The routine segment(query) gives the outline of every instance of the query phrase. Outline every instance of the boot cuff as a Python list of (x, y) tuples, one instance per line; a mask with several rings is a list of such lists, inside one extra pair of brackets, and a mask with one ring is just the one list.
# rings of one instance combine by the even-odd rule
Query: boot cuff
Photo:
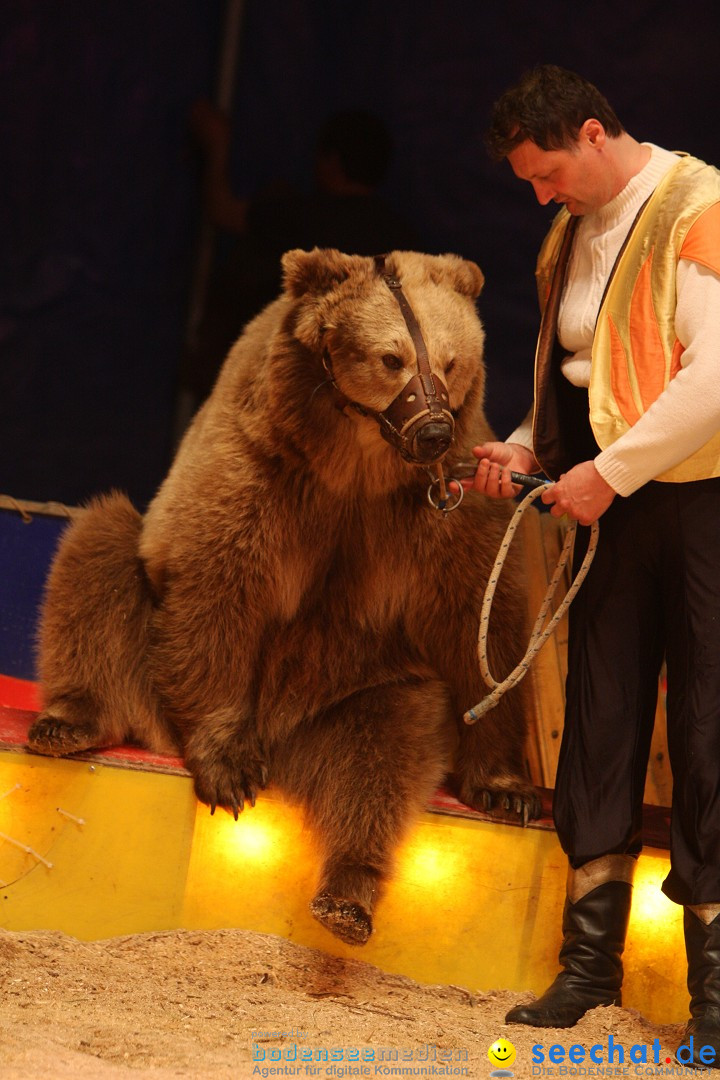
[(571, 903), (575, 903), (597, 887), (611, 881), (623, 881), (632, 884), (637, 861), (634, 857), (627, 855), (610, 854), (588, 862), (578, 869), (569, 868), (567, 887), (567, 894)]
[(704, 923), (706, 926), (713, 922), (720, 912), (720, 903), (706, 903), (697, 905), (688, 905), (690, 911), (692, 911), (700, 921)]

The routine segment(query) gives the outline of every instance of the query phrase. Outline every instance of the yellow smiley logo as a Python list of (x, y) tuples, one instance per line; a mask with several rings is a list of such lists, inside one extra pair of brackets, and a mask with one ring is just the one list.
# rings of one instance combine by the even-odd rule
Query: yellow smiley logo
[(512, 1065), (515, 1060), (516, 1052), (513, 1044), (504, 1038), (500, 1038), (493, 1043), (489, 1048), (488, 1053), (488, 1058), (493, 1065), (506, 1067)]

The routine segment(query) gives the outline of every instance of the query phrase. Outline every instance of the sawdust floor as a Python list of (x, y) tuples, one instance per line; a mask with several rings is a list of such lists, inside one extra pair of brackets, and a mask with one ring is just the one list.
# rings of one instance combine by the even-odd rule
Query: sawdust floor
[[(207, 932), (177, 931), (137, 935), (87, 943), (53, 932), (12, 933), (0, 930), (0, 1076), (5, 1080), (34, 1077), (168, 1080), (172, 1077), (244, 1080), (270, 1068), (269, 1076), (490, 1076), (487, 1048), (499, 1037), (509, 1037), (518, 1052), (512, 1070), (516, 1079), (533, 1076), (531, 1049), (534, 1042), (607, 1046), (609, 1033), (626, 1047), (661, 1040), (663, 1064), (681, 1040), (682, 1026), (655, 1026), (636, 1013), (616, 1008), (594, 1010), (571, 1032), (544, 1032), (503, 1024), (504, 1013), (523, 996), (503, 991), (480, 994), (458, 986), (423, 986), (401, 976), (388, 975), (361, 961), (340, 960), (272, 936), (233, 930)], [(349, 1063), (304, 1065), (271, 1060), (273, 1050), (293, 1051), (305, 1048), (373, 1048), (377, 1059), (365, 1072), (344, 1072)], [(403, 1050), (405, 1059), (379, 1066), (380, 1048)], [(264, 1062), (253, 1062), (253, 1042), (267, 1055)]]

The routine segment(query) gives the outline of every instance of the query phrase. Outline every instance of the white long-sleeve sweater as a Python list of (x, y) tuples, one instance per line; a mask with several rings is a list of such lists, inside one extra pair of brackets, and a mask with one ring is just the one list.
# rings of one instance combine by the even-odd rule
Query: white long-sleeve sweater
[[(720, 429), (720, 276), (698, 263), (681, 260), (678, 268), (675, 332), (684, 349), (680, 371), (631, 429), (594, 459), (598, 471), (618, 494), (627, 495), (692, 454)], [(608, 205), (582, 218), (575, 238), (560, 309), (558, 327), (559, 341), (568, 354), (563, 362), (563, 372), (574, 385), (589, 386), (590, 359), (595, 323), (604, 289), (618, 253), (639, 208), (678, 157), (652, 144), (649, 162)], [(508, 439), (532, 449), (532, 412)]]

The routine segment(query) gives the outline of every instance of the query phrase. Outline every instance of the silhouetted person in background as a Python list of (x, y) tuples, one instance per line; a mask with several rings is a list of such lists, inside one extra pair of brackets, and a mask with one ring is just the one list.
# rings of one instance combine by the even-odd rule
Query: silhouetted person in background
[(228, 119), (207, 102), (197, 102), (191, 113), (191, 129), (204, 155), (204, 195), (209, 218), (216, 227), (237, 236), (237, 243), (212, 278), (197, 339), (187, 358), (183, 384), (199, 404), (208, 394), (225, 356), (247, 322), (281, 292), (280, 256), (291, 248), (333, 247), (351, 254), (372, 255), (394, 249), (406, 250), (419, 247), (415, 233), (376, 191), (386, 177), (393, 155), (393, 143), (380, 118), (365, 111), (344, 111), (330, 116), (319, 131), (315, 149), (313, 192), (301, 194), (280, 183), (252, 199), (239, 198), (232, 193), (229, 170), (230, 126)]

